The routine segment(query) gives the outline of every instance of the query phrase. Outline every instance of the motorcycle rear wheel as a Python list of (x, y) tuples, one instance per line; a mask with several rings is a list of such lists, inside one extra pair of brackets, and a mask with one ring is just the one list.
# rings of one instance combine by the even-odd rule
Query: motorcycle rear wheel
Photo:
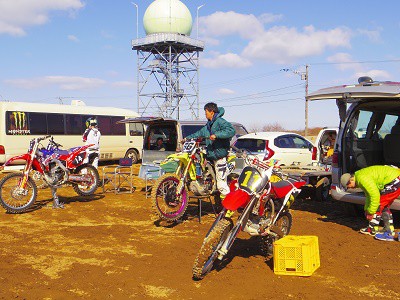
[(99, 184), (100, 179), (99, 178), (99, 174), (96, 168), (91, 165), (85, 165), (83, 166), (82, 166), (77, 169), (75, 174), (82, 175), (89, 175), (91, 178), (90, 182), (86, 183), (87, 182), (75, 183), (73, 184), (73, 188), (75, 192), (79, 195), (84, 196), (88, 196), (93, 195), (97, 188)]
[(163, 220), (170, 221), (174, 221), (179, 219), (183, 216), (186, 211), (188, 205), (187, 192), (185, 186), (182, 191), (182, 194), (177, 196), (176, 193), (177, 187), (181, 179), (175, 174), (167, 173), (157, 179), (152, 189), (151, 197), (153, 201), (153, 208), (159, 217)]
[(221, 219), (214, 227), (210, 232), (203, 242), (203, 243), (195, 260), (194, 265), (192, 271), (193, 279), (198, 280), (203, 279), (206, 274), (211, 271), (215, 261), (218, 256), (218, 251), (222, 246), (229, 233), (233, 226), (231, 221), (226, 219)]
[(22, 173), (12, 173), (3, 178), (0, 182), (0, 204), (10, 213), (21, 213), (29, 209), (33, 205), (36, 200), (37, 196), (37, 187), (34, 181), (29, 176), (26, 185), (26, 189), (19, 191), (18, 188), (20, 182), (24, 176)]

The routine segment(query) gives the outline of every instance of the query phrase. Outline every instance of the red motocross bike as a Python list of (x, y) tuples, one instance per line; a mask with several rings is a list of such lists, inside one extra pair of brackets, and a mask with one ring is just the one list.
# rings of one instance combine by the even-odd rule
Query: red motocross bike
[[(0, 182), (0, 203), (9, 213), (20, 213), (25, 211), (33, 205), (37, 197), (37, 186), (30, 174), (34, 170), (34, 177), (38, 179), (42, 178), (46, 185), (52, 188), (58, 188), (65, 184), (71, 184), (77, 194), (84, 196), (92, 195), (96, 191), (99, 181), (99, 175), (97, 169), (88, 163), (88, 154), (86, 149), (93, 145), (88, 145), (76, 147), (66, 150), (59, 149), (61, 145), (56, 143), (51, 135), (46, 137), (35, 138), (30, 141), (30, 145), (27, 153), (10, 158), (1, 168), (1, 169), (15, 161), (25, 161), (25, 166), (22, 173), (12, 173), (4, 177)], [(44, 147), (40, 142), (49, 138), (48, 147)]]
[[(273, 242), (290, 233), (292, 218), (289, 208), (295, 197), (301, 192), (300, 188), (307, 182), (290, 179), (281, 173), (279, 169), (264, 162), (259, 161), (256, 157), (245, 151), (232, 147), (236, 152), (237, 157), (243, 156), (246, 165), (236, 182), (230, 185), (231, 191), (222, 202), (223, 208), (207, 234), (196, 258), (192, 270), (193, 278), (197, 280), (202, 279), (213, 267), (216, 260), (222, 260), (229, 251), (240, 231), (244, 231), (253, 236), (259, 236), (261, 243), (261, 248), (266, 256), (272, 256)], [(236, 210), (239, 214), (235, 223), (232, 217)]]

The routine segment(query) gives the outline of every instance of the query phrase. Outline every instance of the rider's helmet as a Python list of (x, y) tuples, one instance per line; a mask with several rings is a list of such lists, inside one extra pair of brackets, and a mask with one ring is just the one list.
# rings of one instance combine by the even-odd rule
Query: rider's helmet
[(97, 119), (93, 117), (87, 119), (85, 124), (88, 129), (89, 127), (90, 126), (95, 126), (96, 128), (97, 124)]

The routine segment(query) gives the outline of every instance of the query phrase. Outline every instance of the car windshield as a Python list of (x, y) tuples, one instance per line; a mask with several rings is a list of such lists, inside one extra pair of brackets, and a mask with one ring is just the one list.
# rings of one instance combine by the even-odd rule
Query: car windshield
[(236, 135), (240, 135), (239, 136), (243, 135), (248, 134), (248, 133), (245, 127), (241, 125), (238, 125), (234, 124), (233, 127), (234, 125)]
[(246, 149), (252, 152), (261, 152), (265, 151), (265, 147), (266, 143), (265, 140), (257, 139), (249, 139), (243, 138), (245, 139), (238, 139), (235, 144), (236, 147), (240, 149)]
[(200, 130), (205, 125), (182, 125), (182, 134), (184, 138)]

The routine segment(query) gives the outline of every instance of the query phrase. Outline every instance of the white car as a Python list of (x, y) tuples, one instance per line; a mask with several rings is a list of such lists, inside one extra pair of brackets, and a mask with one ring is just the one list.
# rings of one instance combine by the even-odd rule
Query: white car
[(309, 165), (317, 161), (317, 150), (311, 142), (299, 134), (287, 132), (258, 132), (244, 135), (239, 137), (235, 143), (234, 146), (240, 149), (247, 149), (261, 160), (269, 160), (274, 159), (278, 160), (278, 164), (287, 166), (295, 164), (296, 165)]

